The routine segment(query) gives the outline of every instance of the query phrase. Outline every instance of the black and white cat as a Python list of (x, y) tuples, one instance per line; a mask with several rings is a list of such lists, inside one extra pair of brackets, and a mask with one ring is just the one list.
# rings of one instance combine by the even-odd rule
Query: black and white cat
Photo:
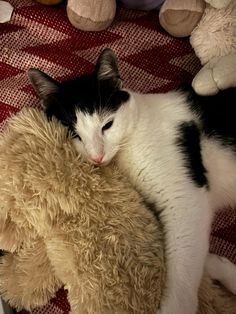
[(116, 57), (110, 49), (105, 49), (99, 56), (94, 72), (60, 84), (37, 69), (29, 69), (29, 76), (45, 107), (49, 117), (54, 115), (75, 134), (74, 143), (77, 150), (88, 160), (97, 165), (106, 165), (114, 158), (120, 168), (128, 177), (134, 186), (148, 202), (154, 205), (164, 226), (165, 236), (165, 249), (167, 268), (167, 277), (166, 286), (158, 313), (167, 314), (196, 314), (198, 300), (197, 296), (204, 265), (213, 277), (221, 281), (236, 294), (236, 266), (224, 259), (211, 255), (206, 259), (208, 253), (210, 228), (215, 209), (236, 205), (236, 88), (222, 91), (215, 96), (203, 97), (196, 95), (192, 89), (172, 91), (164, 94), (139, 94), (122, 88)]

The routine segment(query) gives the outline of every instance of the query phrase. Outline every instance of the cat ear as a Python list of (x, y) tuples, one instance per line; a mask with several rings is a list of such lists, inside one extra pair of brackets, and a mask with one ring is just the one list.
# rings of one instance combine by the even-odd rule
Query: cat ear
[(48, 95), (55, 93), (57, 93), (59, 89), (59, 83), (57, 82), (52, 78), (43, 72), (39, 70), (34, 68), (30, 68), (28, 71), (28, 76), (32, 85), (41, 99), (45, 99)]
[(95, 72), (97, 76), (98, 80), (103, 80), (101, 81), (110, 80), (115, 87), (120, 88), (121, 86), (121, 81), (119, 73), (117, 58), (112, 50), (108, 48), (105, 48), (101, 53), (97, 61), (95, 69)]

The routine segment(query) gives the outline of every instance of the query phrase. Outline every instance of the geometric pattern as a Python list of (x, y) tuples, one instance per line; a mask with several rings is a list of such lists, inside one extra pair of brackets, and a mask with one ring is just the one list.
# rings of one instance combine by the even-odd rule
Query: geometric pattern
[(127, 87), (142, 92), (166, 91), (180, 83), (184, 80), (189, 81), (199, 68), (200, 65), (187, 39), (174, 39), (162, 31), (158, 22), (158, 12), (147, 12), (127, 10), (118, 8), (115, 21), (108, 30), (101, 32), (87, 32), (79, 31), (70, 24), (66, 15), (65, 5), (50, 7), (41, 5), (29, 0), (18, 1), (10, 0), (15, 9), (11, 21), (5, 24), (0, 24), (0, 107), (1, 111), (0, 118), (0, 131), (4, 127), (7, 117), (19, 110), (24, 106), (39, 106), (39, 102), (27, 78), (27, 69), (31, 67), (37, 67), (59, 80), (69, 79), (91, 70), (99, 52), (102, 48), (107, 47), (114, 49), (119, 59), (122, 77)]
[[(148, 93), (155, 92), (165, 92), (185, 82), (190, 82), (201, 66), (187, 38), (173, 38), (162, 29), (158, 21), (158, 11), (149, 12), (130, 10), (118, 7), (115, 19), (111, 26), (106, 30), (101, 32), (85, 32), (78, 30), (71, 25), (67, 18), (65, 4), (53, 7), (44, 6), (33, 1), (27, 0), (7, 0), (13, 5), (14, 9), (11, 21), (0, 25), (0, 131), (2, 131), (8, 118), (25, 106), (39, 107), (40, 103), (28, 80), (27, 71), (30, 67), (36, 67), (46, 72), (51, 76), (60, 81), (66, 80), (91, 71), (99, 52), (106, 47), (112, 48), (118, 56), (121, 75), (125, 86), (136, 91)], [(236, 211), (232, 209), (226, 213), (222, 211), (217, 215), (212, 230), (210, 251), (225, 256), (236, 264)], [(40, 309), (33, 310), (31, 314), (66, 314), (70, 311), (66, 298), (66, 293), (62, 288), (48, 305)]]
[(217, 213), (215, 220), (212, 227), (210, 247), (210, 251), (221, 256), (226, 256), (232, 262), (236, 264), (236, 209), (227, 209), (227, 211), (223, 210)]

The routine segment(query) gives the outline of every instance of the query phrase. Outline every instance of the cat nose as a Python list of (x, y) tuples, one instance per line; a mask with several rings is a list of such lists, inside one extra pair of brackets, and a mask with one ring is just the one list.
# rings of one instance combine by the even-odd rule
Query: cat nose
[(96, 163), (101, 163), (104, 156), (105, 155), (96, 155), (98, 156), (91, 157), (91, 160)]

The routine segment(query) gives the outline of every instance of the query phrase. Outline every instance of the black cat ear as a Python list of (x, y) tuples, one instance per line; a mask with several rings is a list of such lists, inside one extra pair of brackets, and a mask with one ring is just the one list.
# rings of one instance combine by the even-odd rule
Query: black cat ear
[(117, 88), (121, 87), (121, 81), (119, 73), (118, 64), (117, 59), (114, 53), (110, 48), (105, 48), (101, 53), (98, 59), (96, 64), (95, 71), (96, 74), (98, 79), (103, 81), (108, 80), (112, 81), (112, 85), (113, 83)]
[(39, 70), (34, 68), (30, 68), (28, 71), (28, 76), (32, 85), (41, 99), (43, 99), (47, 98), (48, 95), (55, 93), (57, 93), (59, 89), (59, 83), (57, 82), (52, 78), (43, 72)]

